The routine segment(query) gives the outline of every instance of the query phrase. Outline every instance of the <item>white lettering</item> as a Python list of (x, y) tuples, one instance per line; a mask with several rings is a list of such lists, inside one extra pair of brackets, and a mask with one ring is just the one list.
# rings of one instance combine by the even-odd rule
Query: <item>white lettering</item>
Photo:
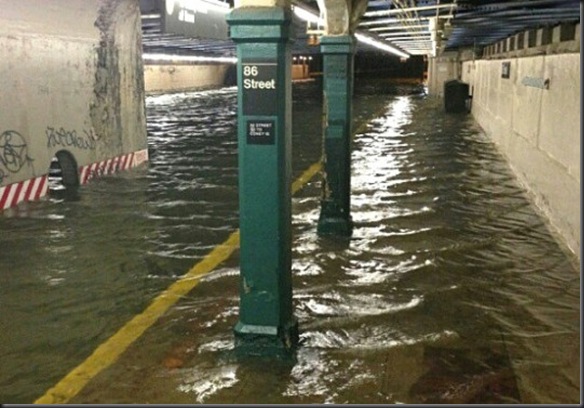
[(245, 66), (244, 67), (244, 76), (257, 76), (258, 72), (258, 67), (254, 65), (253, 66), (247, 65)]
[(268, 80), (264, 81), (260, 81), (253, 79), (246, 78), (243, 82), (244, 88), (245, 89), (276, 89), (275, 83), (275, 79)]

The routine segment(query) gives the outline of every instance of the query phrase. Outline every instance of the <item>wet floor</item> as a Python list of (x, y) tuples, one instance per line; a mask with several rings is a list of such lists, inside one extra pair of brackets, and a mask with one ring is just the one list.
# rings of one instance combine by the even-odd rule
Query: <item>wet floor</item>
[[(469, 116), (445, 115), (440, 102), (419, 94), (419, 89), (358, 82), (355, 89), (352, 188), (353, 237), (348, 241), (320, 238), (314, 233), (319, 212), (319, 181), (316, 177), (293, 198), (293, 263), (294, 303), (302, 341), (290, 360), (242, 359), (234, 354), (232, 329), (238, 317), (238, 252), (216, 269), (129, 348), (114, 365), (97, 376), (72, 402), (108, 403), (579, 403), (580, 390), (580, 269), (574, 257), (554, 237), (528, 201), (501, 156)], [(235, 129), (235, 89), (197, 93), (154, 96), (147, 99), (150, 165), (91, 182), (72, 200), (53, 199), (23, 206), (0, 217), (0, 402), (30, 403), (50, 388), (166, 288), (237, 229), (237, 157)], [(321, 98), (316, 83), (294, 85), (293, 169), (295, 178), (320, 157)]]

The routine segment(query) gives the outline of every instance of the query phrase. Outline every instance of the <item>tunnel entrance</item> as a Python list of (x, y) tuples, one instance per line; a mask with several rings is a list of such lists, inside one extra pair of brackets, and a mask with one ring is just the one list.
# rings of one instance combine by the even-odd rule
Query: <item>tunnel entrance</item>
[(49, 194), (52, 196), (62, 196), (67, 193), (76, 192), (79, 186), (79, 179), (77, 163), (74, 157), (69, 151), (61, 150), (55, 154), (51, 161), (48, 174), (48, 184)]

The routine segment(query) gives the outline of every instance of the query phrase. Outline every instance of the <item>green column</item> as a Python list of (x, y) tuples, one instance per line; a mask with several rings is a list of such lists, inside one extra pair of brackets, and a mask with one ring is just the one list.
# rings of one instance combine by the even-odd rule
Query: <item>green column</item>
[(290, 43), (291, 23), (289, 10), (278, 7), (235, 8), (227, 18), (231, 31), (231, 36), (237, 45), (238, 67), (238, 143), (239, 167), (240, 255), (240, 305), (239, 320), (235, 327), (236, 348), (248, 354), (262, 354), (276, 350), (292, 350), (298, 341), (298, 327), (292, 306), (291, 255), (291, 57)]
[(354, 56), (354, 41), (352, 36), (345, 35), (341, 36), (322, 36), (321, 41), (321, 51), (323, 55), (324, 126), (323, 163), (324, 167), (323, 188), (321, 203), (321, 211), (318, 223), (317, 232), (321, 235), (328, 235), (351, 236), (353, 226), (350, 211), (350, 165), (352, 126), (353, 64)]

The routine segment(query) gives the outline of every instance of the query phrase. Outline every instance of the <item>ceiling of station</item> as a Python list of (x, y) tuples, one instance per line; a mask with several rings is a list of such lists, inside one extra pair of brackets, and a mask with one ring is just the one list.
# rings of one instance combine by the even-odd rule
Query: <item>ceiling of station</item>
[(564, 22), (576, 22), (580, 20), (580, 0), (370, 0), (366, 12), (361, 20), (359, 28), (375, 32), (379, 36), (412, 54), (426, 54), (432, 51), (432, 41), (436, 41), (436, 48), (446, 50), (464, 47), (480, 47), (495, 43), (516, 33), (537, 27), (552, 26)]
[[(171, 34), (163, 32), (161, 15), (164, 11), (163, 0), (141, 0), (143, 45), (144, 53), (157, 54), (193, 55), (209, 57), (235, 57), (235, 44), (230, 39), (226, 40), (195, 38), (187, 38), (181, 35)], [(293, 49), (293, 54), (315, 54), (319, 52), (319, 45), (309, 45), (306, 22), (293, 15), (294, 38)]]
[[(358, 26), (358, 33), (394, 47), (411, 55), (426, 54), (464, 47), (480, 47), (495, 43), (518, 32), (540, 27), (556, 25), (560, 23), (580, 21), (580, 0), (369, 0), (367, 9)], [(185, 55), (235, 57), (235, 44), (230, 40), (195, 39), (162, 32), (161, 25), (162, 0), (141, 0), (143, 39), (144, 52)], [(295, 16), (294, 23), (296, 38), (293, 47), (293, 54), (313, 54), (319, 52), (319, 46), (309, 44), (306, 22)], [(318, 5), (316, 0), (299, 0), (292, 2), (319, 15)], [(358, 50), (371, 49), (370, 45), (359, 41)]]

